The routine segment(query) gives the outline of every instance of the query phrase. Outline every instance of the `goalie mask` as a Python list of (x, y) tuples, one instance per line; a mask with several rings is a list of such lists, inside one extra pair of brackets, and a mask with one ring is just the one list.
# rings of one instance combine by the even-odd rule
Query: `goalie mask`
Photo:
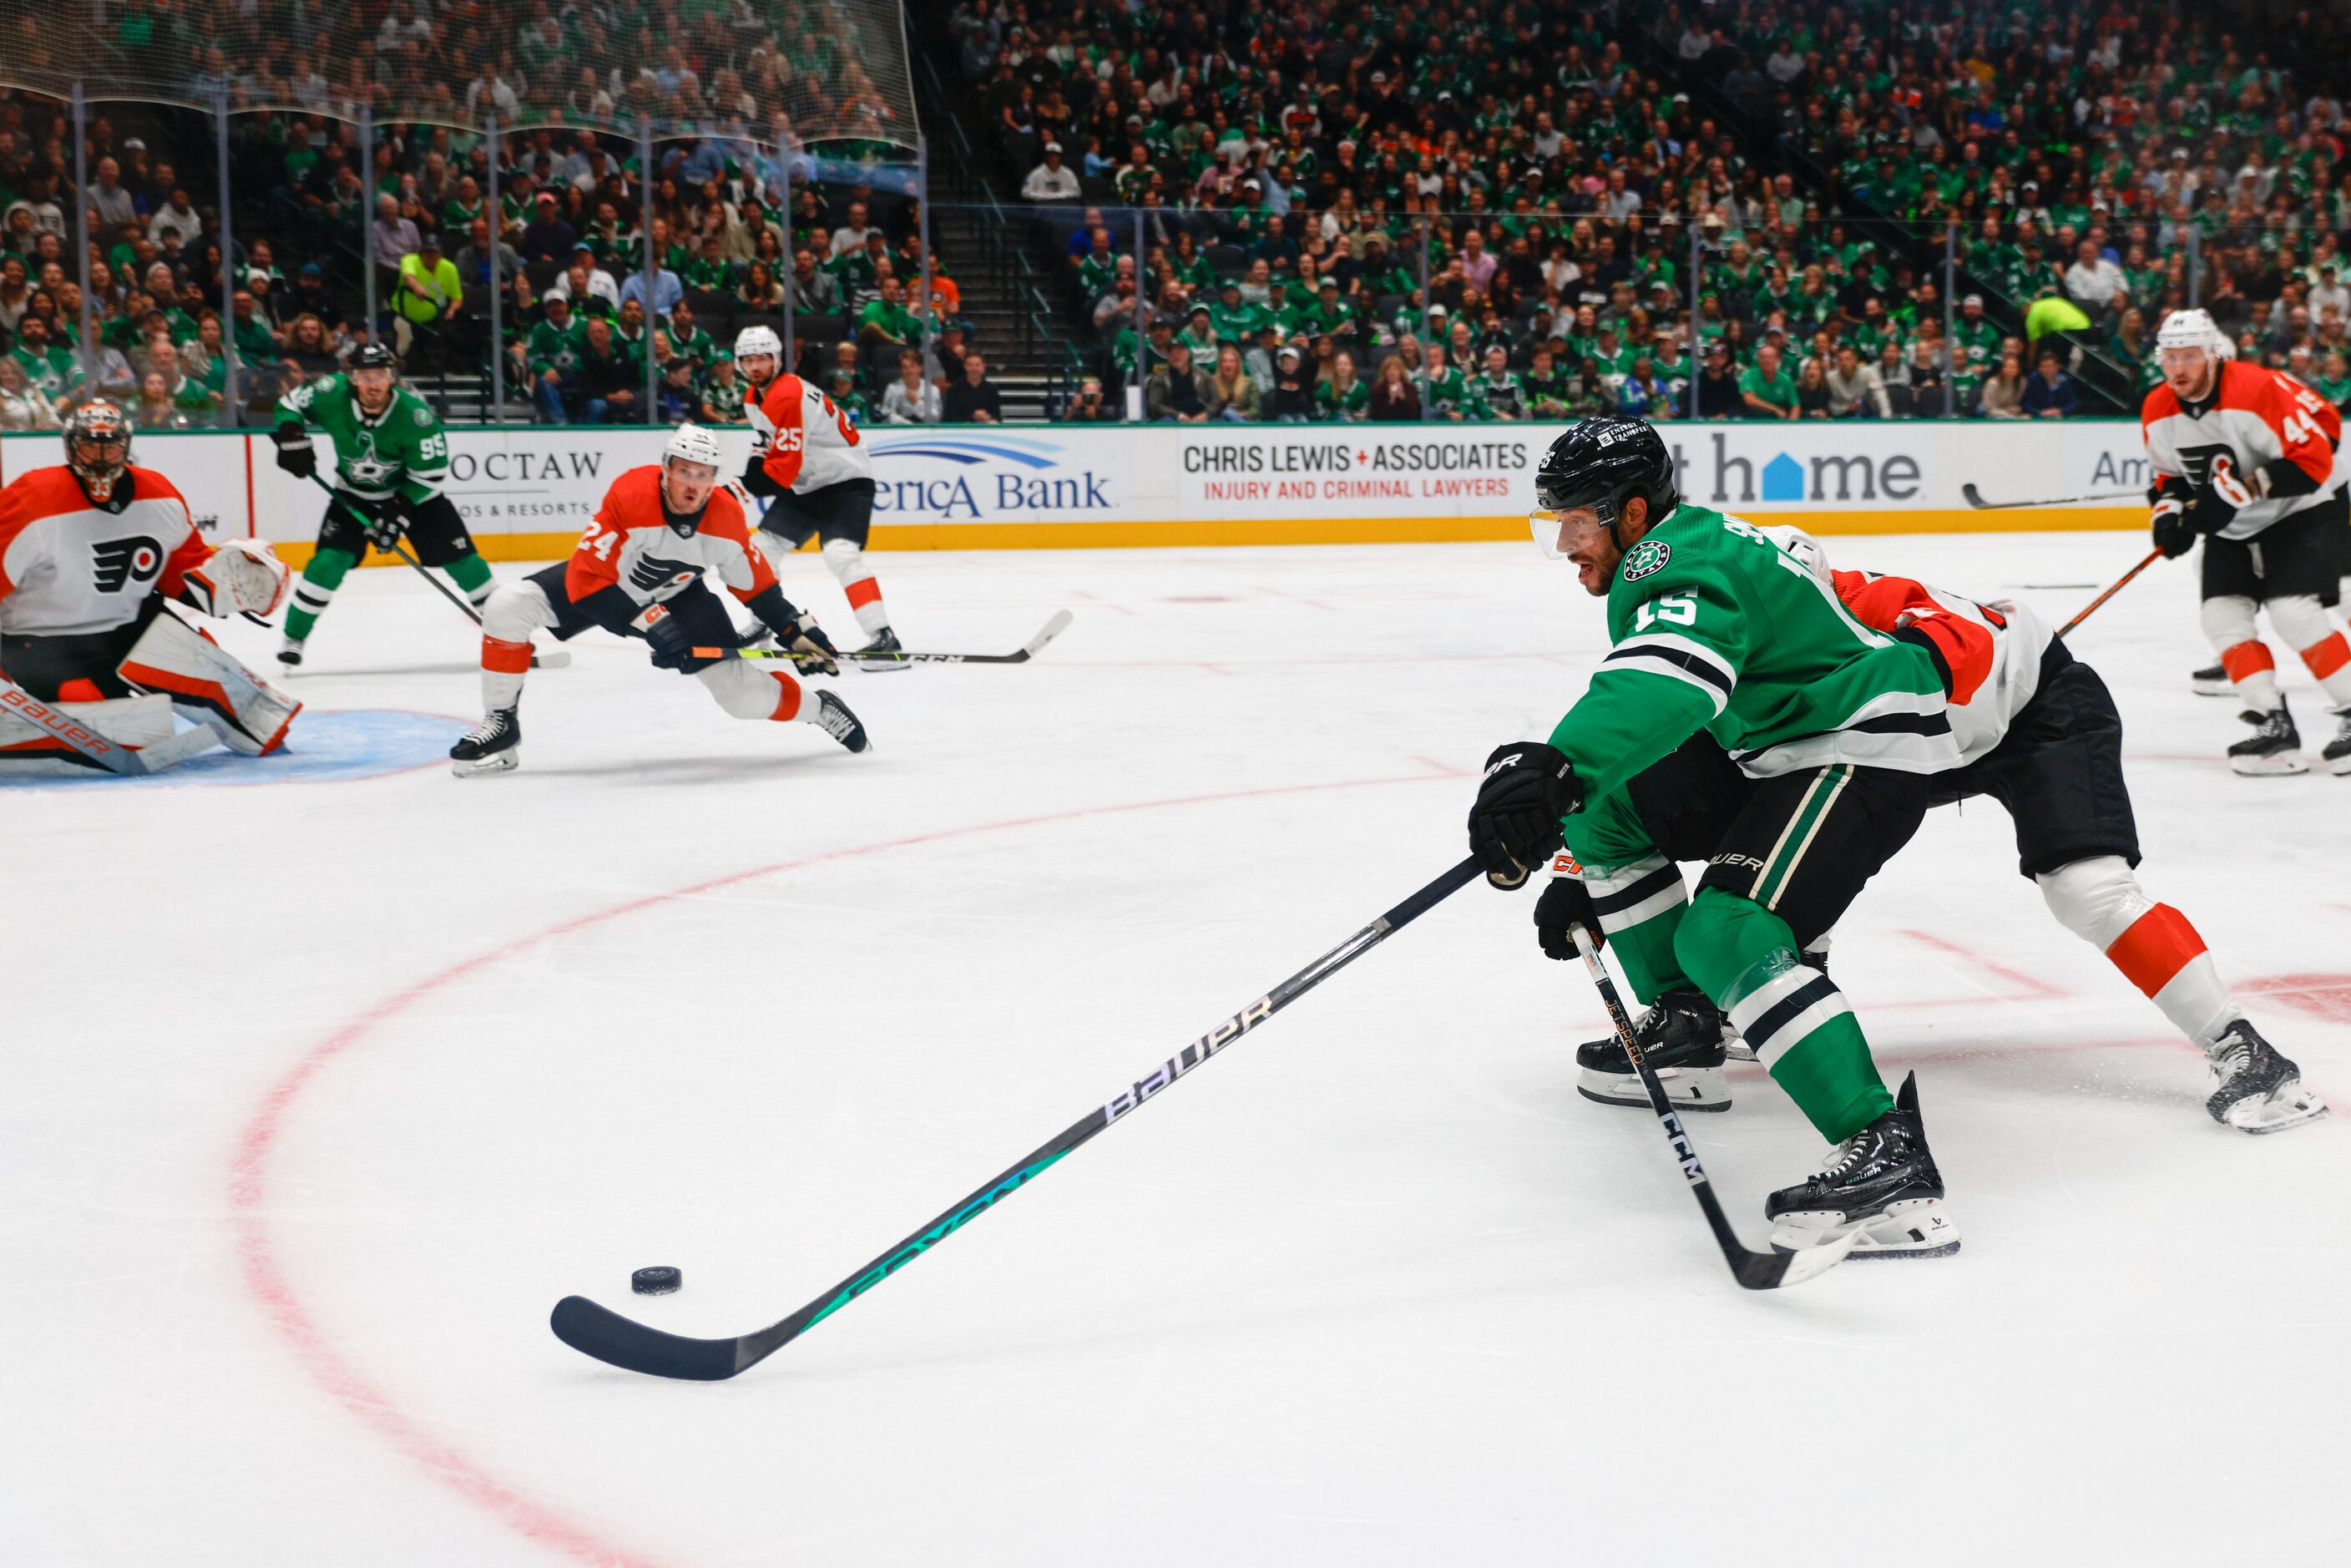
[(130, 465), (131, 434), (130, 423), (115, 402), (97, 398), (74, 410), (62, 428), (67, 465), (94, 502), (107, 503)]

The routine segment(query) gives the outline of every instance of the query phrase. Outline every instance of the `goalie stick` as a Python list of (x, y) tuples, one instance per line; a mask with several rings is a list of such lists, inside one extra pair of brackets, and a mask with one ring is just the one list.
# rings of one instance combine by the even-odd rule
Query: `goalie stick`
[(768, 1328), (727, 1339), (702, 1339), (675, 1335), (637, 1322), (580, 1296), (567, 1296), (554, 1307), (549, 1324), (557, 1337), (582, 1353), (624, 1369), (675, 1379), (714, 1381), (729, 1378), (753, 1365), (842, 1308), (1176, 1081), (1472, 880), (1481, 870), (1474, 857), (1465, 859), (1161, 1064), (1022, 1158), (821, 1296)]
[[(472, 606), (440, 581), (399, 539), (395, 538), (389, 550), (413, 569), (432, 587), (478, 627), (482, 626), (482, 618)], [(569, 665), (573, 660), (568, 651), (549, 650), (543, 653), (533, 652), (531, 668), (559, 668)], [(331, 497), (340, 497), (340, 492), (321, 476), (314, 472), (310, 477)]]
[(0, 674), (0, 706), (36, 726), (97, 767), (119, 776), (144, 778), (220, 744), (219, 735), (208, 726), (200, 725), (140, 749), (110, 740), (93, 727), (37, 698)]
[(1593, 945), (1589, 932), (1581, 924), (1572, 926), (1576, 946), (1600, 994), (1622, 1045), (1638, 1074), (1652, 1108), (1667, 1135), (1684, 1175), (1739, 1285), (1750, 1290), (1769, 1290), (1803, 1281), (1841, 1262), (1860, 1239), (1857, 1228), (1831, 1245), (1791, 1252), (1754, 1252), (1744, 1247), (1730, 1225), (1691, 1144), (1643, 1051), (1608, 971)]
[[(1009, 654), (989, 654), (896, 651), (872, 653), (847, 650), (838, 654), (838, 662), (845, 665), (872, 663), (914, 664), (1019, 664), (1027, 662), (1061, 633), (1071, 623), (1072, 614), (1066, 609), (1057, 612), (1026, 644)], [(697, 646), (690, 650), (690, 656), (700, 659), (740, 658), (799, 661), (810, 656), (778, 649), (744, 648), (726, 649)]]
[(1972, 482), (1962, 485), (1962, 494), (1970, 507), (1978, 509), (2006, 509), (2047, 507), (2092, 501), (2144, 498), (2146, 493), (2143, 489), (2101, 492), (2064, 497), (1994, 502), (1985, 500)]

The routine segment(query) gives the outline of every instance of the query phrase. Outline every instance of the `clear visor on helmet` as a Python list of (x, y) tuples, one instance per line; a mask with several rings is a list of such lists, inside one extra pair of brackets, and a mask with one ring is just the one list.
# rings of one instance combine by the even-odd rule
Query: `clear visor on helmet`
[(1565, 528), (1562, 514), (1558, 511), (1539, 509), (1530, 513), (1528, 521), (1535, 542), (1548, 559), (1564, 559), (1568, 554), (1563, 536)]
[(1568, 559), (1583, 532), (1605, 531), (1611, 525), (1614, 507), (1606, 501), (1571, 507), (1552, 509), (1538, 509), (1529, 514), (1529, 525), (1534, 540), (1548, 559)]

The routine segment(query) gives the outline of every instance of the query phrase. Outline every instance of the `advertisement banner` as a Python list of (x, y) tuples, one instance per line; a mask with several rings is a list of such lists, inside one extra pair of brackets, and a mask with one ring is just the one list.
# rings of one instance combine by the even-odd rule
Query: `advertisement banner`
[[(1403, 541), (1522, 538), (1536, 467), (1557, 426), (1502, 424), (871, 426), (862, 431), (877, 480), (872, 547), (880, 549)], [(1962, 492), (1972, 482), (1988, 501), (2035, 503), (2143, 488), (2147, 467), (2134, 421), (1661, 423), (1686, 497), (1764, 521), (1794, 523), (1825, 533), (2145, 527), (2146, 507), (2132, 494), (2104, 501), (1976, 510)], [(568, 551), (618, 474), (659, 460), (667, 432), (645, 427), (453, 429), (447, 493), (492, 559), (553, 559)], [(267, 434), (147, 433), (137, 436), (137, 460), (169, 475), (213, 535), (248, 534), (285, 543), (288, 559), (305, 560), (327, 501), (322, 489), (279, 471)], [(62, 457), (55, 434), (0, 438), (0, 480)], [(749, 432), (720, 431), (730, 476), (748, 459)]]

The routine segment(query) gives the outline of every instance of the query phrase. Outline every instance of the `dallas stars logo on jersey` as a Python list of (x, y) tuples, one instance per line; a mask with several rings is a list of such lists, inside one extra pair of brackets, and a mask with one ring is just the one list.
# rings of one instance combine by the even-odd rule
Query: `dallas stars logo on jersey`
[(396, 386), (383, 413), (371, 420), (360, 408), (346, 375), (329, 375), (287, 392), (278, 402), (280, 421), (298, 420), (321, 429), (333, 442), (342, 487), (364, 497), (380, 498), (393, 495), (413, 505), (435, 496), (449, 466), (448, 439), (436, 414), (413, 392)]
[(1637, 543), (1623, 557), (1622, 576), (1625, 581), (1635, 581), (1652, 575), (1665, 567), (1671, 559), (1671, 548), (1663, 541), (1646, 538)]

